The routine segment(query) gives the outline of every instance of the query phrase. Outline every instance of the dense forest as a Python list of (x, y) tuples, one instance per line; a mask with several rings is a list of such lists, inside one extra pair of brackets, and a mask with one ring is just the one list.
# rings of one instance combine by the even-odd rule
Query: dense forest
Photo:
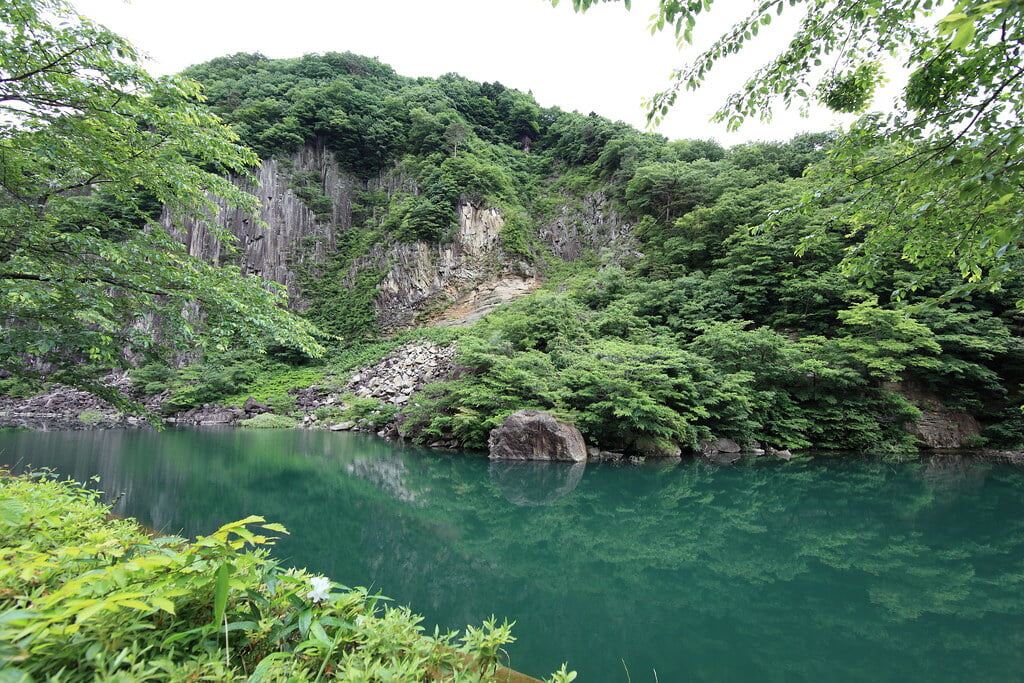
[[(985, 428), (968, 446), (1017, 447), (1024, 443), (1019, 388), (1024, 370), (1020, 341), (1021, 278), (1010, 277), (997, 288), (949, 297), (958, 275), (919, 271), (895, 255), (858, 280), (847, 276), (843, 261), (859, 247), (845, 204), (855, 199), (830, 193), (827, 201), (804, 201), (822, 195), (831, 173), (830, 133), (803, 134), (783, 143), (759, 142), (724, 148), (710, 139), (671, 140), (602, 118), (539, 106), (529, 94), (451, 74), (436, 79), (402, 77), (380, 62), (345, 52), (282, 60), (242, 53), (190, 68), (186, 75), (201, 83), (209, 104), (262, 158), (287, 160), (304, 146), (326, 148), (344, 170), (362, 181), (348, 226), (334, 221), (338, 248), (328, 261), (301, 265), (305, 315), (329, 336), (334, 357), (350, 357), (381, 333), (371, 306), (380, 271), (344, 278), (354, 261), (377, 244), (450, 241), (460, 204), (498, 208), (505, 220), (495, 269), (531, 267), (546, 279), (543, 289), (446, 338), (458, 337), (461, 371), (456, 378), (430, 386), (397, 416), (403, 436), (425, 442), (448, 436), (473, 449), (485, 445), (489, 430), (518, 408), (543, 408), (574, 422), (593, 445), (639, 454), (657, 454), (718, 437), (785, 448), (904, 451), (915, 447), (911, 426), (929, 404), (972, 414)], [(243, 393), (263, 366), (304, 361), (281, 348), (272, 362), (236, 353), (176, 374), (149, 367), (136, 375), (152, 390), (177, 386), (176, 409)], [(538, 237), (539, 227), (555, 213), (577, 210), (597, 195), (633, 225), (633, 244), (585, 253), (570, 263), (554, 257)], [(322, 221), (332, 222), (320, 175), (295, 169), (291, 188)]]

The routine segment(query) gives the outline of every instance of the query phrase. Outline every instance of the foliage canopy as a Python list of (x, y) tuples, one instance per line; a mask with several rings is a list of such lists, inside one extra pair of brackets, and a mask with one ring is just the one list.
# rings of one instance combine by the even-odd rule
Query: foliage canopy
[[(1020, 49), (1024, 38), (1024, 10), (1017, 0), (964, 0), (955, 4), (934, 0), (856, 0), (758, 0), (750, 12), (686, 65), (673, 73), (671, 86), (649, 101), (649, 118), (659, 120), (677, 100), (680, 92), (705, 86), (715, 65), (732, 54), (754, 50), (754, 39), (785, 11), (803, 13), (784, 50), (763, 64), (740, 89), (729, 96), (714, 118), (735, 128), (752, 115), (770, 119), (773, 104), (805, 106), (815, 100), (836, 111), (862, 113), (868, 110), (888, 64), (898, 59), (910, 78), (892, 112), (867, 114), (850, 127), (819, 172), (827, 180), (819, 195), (805, 198), (805, 207), (821, 197), (846, 199), (843, 215), (853, 218), (849, 229), (865, 238), (847, 259), (847, 270), (872, 281), (893, 254), (924, 268), (926, 277), (954, 267), (968, 283), (957, 290), (999, 286), (1021, 262), (1023, 203), (1021, 198), (1024, 98)], [(673, 30), (680, 46), (692, 42), (700, 16), (718, 9), (712, 0), (660, 0), (651, 30)], [(575, 9), (582, 11), (603, 0), (573, 0)]]
[(228, 174), (245, 174), (258, 158), (239, 144), (238, 137), (203, 106), (197, 84), (182, 77), (153, 78), (140, 67), (137, 52), (123, 39), (78, 14), (62, 0), (13, 0), (0, 6), (0, 279), (4, 285), (0, 304), (0, 370), (23, 375), (50, 368), (54, 379), (103, 391), (90, 381), (89, 366), (113, 367), (126, 364), (125, 353), (167, 357), (176, 349), (244, 343), (258, 346), (269, 340), (315, 354), (320, 350), (311, 325), (286, 312), (283, 292), (257, 278), (242, 277), (236, 268), (217, 268), (191, 257), (157, 222), (162, 206), (173, 215), (213, 217), (222, 205), (253, 208), (255, 199), (232, 184)]

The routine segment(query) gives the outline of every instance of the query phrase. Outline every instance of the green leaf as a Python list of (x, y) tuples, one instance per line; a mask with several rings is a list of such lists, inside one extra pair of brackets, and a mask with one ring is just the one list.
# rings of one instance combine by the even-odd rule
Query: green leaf
[(15, 667), (6, 666), (0, 670), (0, 683), (33, 683), (33, 678), (27, 673)]
[(153, 606), (170, 614), (175, 615), (175, 610), (174, 603), (169, 599), (162, 597), (152, 597), (150, 600)]
[[(268, 680), (269, 673), (275, 662), (290, 660), (294, 655), (289, 652), (273, 652), (262, 659), (254, 670), (251, 676), (247, 679), (249, 683), (261, 683)], [(557, 4), (557, 0), (553, 1)]]
[(317, 642), (327, 647), (331, 646), (332, 642), (321, 625), (318, 621), (314, 621), (310, 626), (309, 632), (313, 639)]
[(300, 613), (298, 620), (298, 626), (301, 638), (306, 638), (312, 620), (312, 613), (311, 609), (306, 609)]
[(950, 48), (954, 50), (961, 50), (973, 41), (975, 37), (976, 31), (975, 25), (973, 21), (968, 21), (958, 28), (954, 37), (950, 44)]
[(212, 623), (219, 625), (223, 618), (226, 606), (229, 588), (230, 576), (233, 567), (226, 562), (219, 565), (216, 572), (216, 580), (214, 594), (213, 616)]

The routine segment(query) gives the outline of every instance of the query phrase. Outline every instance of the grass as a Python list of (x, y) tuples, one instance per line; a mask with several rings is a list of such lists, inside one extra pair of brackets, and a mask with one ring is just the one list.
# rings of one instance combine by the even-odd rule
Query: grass
[(223, 398), (220, 402), (229, 405), (243, 405), (250, 396), (261, 403), (268, 403), (287, 395), (290, 389), (303, 389), (322, 382), (329, 373), (329, 369), (320, 365), (310, 367), (277, 367), (260, 370), (246, 389), (237, 393)]

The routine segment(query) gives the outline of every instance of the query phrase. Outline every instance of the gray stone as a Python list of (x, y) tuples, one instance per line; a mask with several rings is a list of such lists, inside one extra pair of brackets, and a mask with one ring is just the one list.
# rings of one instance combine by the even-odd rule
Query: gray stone
[(330, 431), (347, 431), (352, 429), (355, 425), (355, 423), (351, 421), (344, 421), (339, 423), (334, 424), (329, 427)]
[(587, 449), (581, 433), (575, 426), (555, 419), (550, 413), (532, 410), (521, 410), (509, 416), (502, 425), (492, 430), (488, 441), (490, 458), (502, 460), (545, 460), (578, 462), (585, 461), (587, 457)]
[(265, 404), (258, 402), (250, 395), (242, 406), (246, 413), (258, 414), (270, 412), (270, 408)]
[(739, 444), (732, 440), (727, 438), (719, 438), (714, 445), (714, 450), (723, 453), (738, 453), (742, 450)]

